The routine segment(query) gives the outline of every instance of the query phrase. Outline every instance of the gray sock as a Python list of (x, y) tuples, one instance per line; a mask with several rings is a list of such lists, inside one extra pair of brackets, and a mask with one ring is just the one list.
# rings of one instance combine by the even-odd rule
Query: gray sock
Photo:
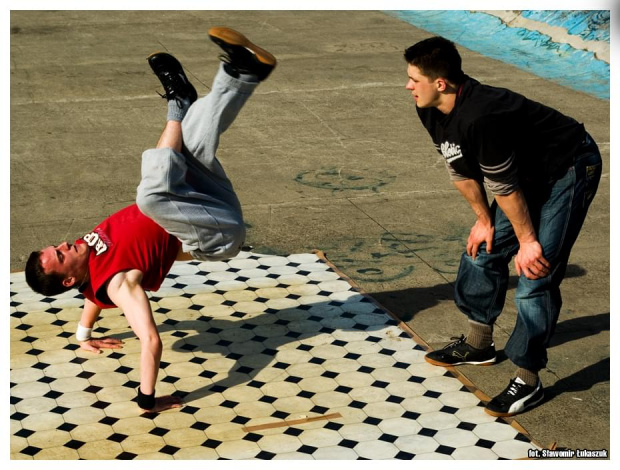
[(474, 348), (479, 349), (483, 349), (489, 347), (493, 342), (493, 326), (484, 324), (470, 320), (469, 323), (469, 332), (467, 336), (466, 343)]
[(167, 121), (182, 121), (191, 105), (189, 99), (182, 100), (178, 99), (172, 99), (168, 101), (168, 108)]
[(539, 380), (538, 373), (522, 368), (518, 368), (514, 376), (519, 378), (528, 385), (532, 386), (536, 386)]

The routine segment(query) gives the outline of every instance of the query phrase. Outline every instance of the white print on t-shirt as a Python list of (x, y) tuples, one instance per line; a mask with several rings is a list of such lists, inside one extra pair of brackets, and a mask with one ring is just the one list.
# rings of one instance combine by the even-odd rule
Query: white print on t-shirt
[(97, 256), (105, 252), (108, 248), (108, 247), (99, 236), (96, 232), (91, 232), (83, 237), (83, 240), (92, 248), (94, 248)]
[(448, 163), (450, 163), (455, 160), (463, 157), (460, 146), (453, 143), (450, 143), (446, 141), (440, 145), (440, 149), (442, 154)]

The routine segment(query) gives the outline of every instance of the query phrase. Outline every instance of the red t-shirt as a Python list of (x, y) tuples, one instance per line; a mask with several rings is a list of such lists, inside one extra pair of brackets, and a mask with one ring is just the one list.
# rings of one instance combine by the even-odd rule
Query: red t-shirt
[(75, 243), (86, 243), (90, 246), (89, 263), (89, 282), (80, 289), (83, 295), (101, 308), (111, 308), (115, 307), (106, 292), (107, 282), (116, 274), (122, 271), (137, 269), (143, 273), (142, 286), (145, 290), (154, 291), (158, 290), (175, 260), (181, 243), (176, 237), (169, 234), (160, 226), (141, 212), (135, 203), (108, 217), (90, 233), (79, 239)]

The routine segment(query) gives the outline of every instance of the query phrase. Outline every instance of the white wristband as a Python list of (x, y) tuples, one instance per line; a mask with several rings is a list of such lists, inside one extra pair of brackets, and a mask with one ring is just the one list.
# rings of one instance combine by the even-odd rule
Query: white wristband
[(86, 328), (81, 325), (81, 323), (78, 323), (76, 335), (76, 339), (80, 342), (86, 341), (90, 339), (91, 337), (92, 328)]

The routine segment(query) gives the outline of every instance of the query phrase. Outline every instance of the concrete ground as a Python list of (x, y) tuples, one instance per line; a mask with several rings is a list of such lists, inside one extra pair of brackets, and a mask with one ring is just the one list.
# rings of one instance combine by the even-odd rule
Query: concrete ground
[[(451, 285), (474, 216), (449, 182), (442, 161), (417, 118), (412, 99), (404, 88), (406, 76), (402, 50), (431, 34), (377, 11), (214, 11), (184, 12), (12, 11), (11, 16), (11, 45), (10, 268), (21, 271), (29, 253), (46, 245), (79, 238), (109, 214), (133, 202), (140, 177), (141, 151), (154, 146), (165, 120), (166, 105), (155, 93), (161, 87), (144, 59), (153, 51), (165, 50), (179, 57), (200, 94), (207, 93), (218, 62), (219, 49), (207, 39), (206, 31), (212, 25), (226, 25), (242, 31), (278, 56), (280, 66), (258, 90), (221, 142), (220, 157), (242, 201), (248, 226), (248, 242), (260, 253), (288, 254), (320, 249), (340, 269), (433, 346), (440, 346), (465, 330), (466, 321), (453, 305)], [(563, 87), (462, 48), (465, 72), (486, 83), (510, 88), (583, 121), (601, 148), (605, 167), (600, 187), (573, 253), (563, 291), (564, 306), (542, 378), (548, 395), (545, 403), (517, 420), (543, 446), (597, 449), (610, 448), (610, 346), (609, 165), (610, 103)], [(506, 359), (492, 368), (461, 367), (461, 371), (489, 397), (503, 390), (514, 368)], [(495, 341), (501, 351), (516, 320), (511, 289), (504, 314), (498, 322)]]

